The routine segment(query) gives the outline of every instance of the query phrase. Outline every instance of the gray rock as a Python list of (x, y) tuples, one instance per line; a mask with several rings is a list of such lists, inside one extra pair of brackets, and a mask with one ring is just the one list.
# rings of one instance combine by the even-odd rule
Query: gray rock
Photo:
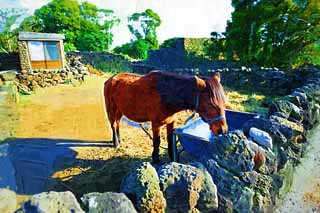
[(217, 192), (216, 187), (212, 180), (212, 179), (203, 166), (199, 163), (193, 164), (199, 168), (197, 168), (191, 165), (186, 165), (173, 162), (172, 163), (166, 164), (160, 167), (158, 171), (161, 187), (167, 201), (167, 211), (178, 212), (196, 211), (198, 210), (205, 211), (215, 210), (218, 206)]
[(254, 192), (255, 193), (253, 198), (254, 204), (254, 209), (253, 207), (254, 212), (269, 212), (269, 211), (274, 204), (271, 198), (271, 194), (273, 190), (273, 180), (270, 176), (266, 175), (263, 175), (259, 174), (256, 179), (255, 183), (253, 184), (252, 188)]
[(126, 213), (135, 213), (136, 211), (133, 205), (129, 199), (127, 198), (125, 194), (121, 193), (116, 193), (110, 192), (100, 193), (95, 192), (87, 194), (86, 194), (81, 197), (82, 202), (83, 202), (86, 207), (86, 212), (91, 213), (109, 212)]
[(304, 132), (304, 129), (302, 125), (302, 124), (290, 121), (286, 119), (276, 116), (272, 116), (271, 115), (270, 120), (278, 123), (282, 126), (287, 127), (289, 131), (290, 130), (287, 135), (289, 136), (290, 135), (292, 137), (286, 137), (291, 141), (296, 142), (300, 142), (298, 141), (300, 137)]
[(262, 130), (269, 133), (273, 140), (274, 144), (281, 144), (283, 145), (287, 143), (292, 137), (297, 136), (295, 132), (287, 126), (273, 120), (261, 118), (253, 118), (245, 123), (243, 126), (243, 131), (247, 134), (248, 134), (251, 127), (254, 127)]
[(124, 193), (131, 199), (135, 206), (138, 211), (145, 212), (164, 212), (166, 207), (166, 202), (163, 196), (163, 194), (160, 190), (159, 182), (159, 178), (155, 169), (151, 164), (147, 162), (143, 162), (134, 167), (129, 173), (123, 180), (121, 185), (121, 189), (120, 191)]
[(200, 196), (198, 200), (196, 208), (201, 211), (204, 212), (210, 211), (218, 208), (218, 201), (217, 188), (213, 181), (211, 176), (204, 166), (200, 163), (196, 162), (197, 163), (192, 163), (191, 165), (196, 167), (201, 170), (204, 176), (204, 180), (202, 188), (200, 192)]
[(243, 132), (238, 130), (235, 130), (224, 135), (216, 137), (214, 141), (208, 145), (207, 151), (202, 158), (201, 162), (205, 161), (208, 159), (213, 159), (217, 161), (220, 165), (229, 170), (240, 176), (245, 172), (253, 170), (254, 165), (253, 158), (254, 154), (251, 150), (247, 139)]
[(285, 116), (285, 118), (291, 119), (295, 121), (300, 122), (303, 120), (303, 111), (298, 107), (294, 104), (288, 101), (281, 100), (272, 103), (269, 108), (269, 115), (272, 115), (277, 112), (283, 113)]
[(208, 159), (205, 165), (217, 186), (219, 194), (231, 200), (235, 209), (240, 212), (250, 212), (253, 206), (253, 195), (252, 190), (246, 187), (246, 184), (238, 177), (229, 171), (222, 167), (213, 159)]
[(45, 192), (38, 194), (32, 196), (30, 200), (31, 201), (26, 202), (23, 207), (26, 212), (37, 212), (64, 213), (68, 213), (72, 212), (79, 213), (84, 213), (84, 212), (81, 208), (75, 197), (72, 193), (68, 191), (64, 192), (57, 192), (52, 191), (48, 192)]
[(244, 213), (251, 212), (253, 207), (253, 200), (254, 192), (250, 188), (244, 187), (240, 196), (238, 200), (233, 204), (235, 210), (236, 208), (237, 212), (242, 212)]
[(7, 212), (14, 212), (16, 210), (17, 204), (16, 196), (15, 192), (12, 191), (4, 188), (0, 188), (0, 212), (6, 213)]
[(10, 70), (6, 71), (1, 71), (0, 74), (0, 78), (1, 78), (5, 81), (12, 81), (16, 80), (17, 72), (14, 70)]
[(218, 202), (218, 207), (216, 210), (210, 211), (213, 213), (233, 213), (234, 211), (233, 204), (231, 200), (219, 194), (218, 193), (218, 198), (219, 204)]
[(250, 137), (257, 143), (260, 145), (269, 149), (272, 149), (273, 146), (272, 139), (268, 133), (266, 132), (253, 127), (251, 129), (250, 127), (249, 133)]
[(32, 93), (26, 85), (20, 84), (18, 86), (18, 90), (21, 94), (26, 95), (31, 95)]

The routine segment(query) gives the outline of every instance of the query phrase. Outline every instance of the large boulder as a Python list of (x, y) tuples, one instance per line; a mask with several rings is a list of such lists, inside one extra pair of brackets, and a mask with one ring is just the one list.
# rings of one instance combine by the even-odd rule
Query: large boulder
[(299, 122), (299, 123), (302, 122), (303, 118), (303, 112), (299, 107), (292, 103), (288, 101), (283, 100), (279, 100), (279, 101), (274, 102), (270, 105), (269, 110), (269, 115), (273, 115), (274, 113), (279, 112), (283, 114), (285, 118), (286, 118), (292, 121)]
[(23, 207), (26, 213), (27, 212), (37, 212), (42, 213), (40, 212), (61, 213), (67, 213), (71, 212), (80, 213), (84, 213), (84, 212), (81, 208), (75, 197), (72, 193), (68, 191), (64, 192), (57, 192), (52, 191), (48, 192), (44, 192), (39, 194), (33, 195), (29, 201), (25, 203)]
[(203, 157), (201, 161), (205, 161), (208, 159), (213, 159), (217, 161), (220, 165), (229, 170), (240, 176), (245, 172), (252, 170), (254, 166), (253, 157), (254, 159), (254, 154), (249, 146), (249, 142), (243, 132), (239, 130), (234, 130), (236, 131), (228, 132), (227, 134), (216, 137), (214, 141), (208, 145), (207, 151)]
[(218, 162), (213, 159), (210, 159), (205, 162), (205, 165), (216, 185), (220, 194), (225, 197), (231, 200), (233, 204), (233, 208), (239, 212), (250, 212), (253, 206), (253, 198), (254, 194), (250, 188), (246, 187), (249, 184), (247, 184), (237, 176), (233, 173), (227, 170), (218, 164)]
[(273, 180), (270, 176), (266, 175), (263, 175), (259, 174), (256, 179), (252, 187), (250, 188), (252, 188), (254, 192), (253, 202), (253, 208), (254, 212), (269, 212), (271, 211), (274, 204), (272, 201), (271, 196), (273, 189)]
[(17, 204), (16, 194), (12, 191), (4, 188), (1, 188), (0, 191), (0, 212), (14, 212), (16, 210)]
[(109, 212), (126, 213), (135, 213), (136, 211), (133, 205), (126, 195), (122, 193), (118, 193), (108, 192), (102, 193), (95, 192), (87, 194), (86, 194), (81, 197), (81, 199), (84, 204), (86, 208), (86, 212), (91, 213)]
[(204, 166), (200, 163), (199, 162), (195, 162), (191, 164), (191, 165), (196, 167), (201, 170), (204, 176), (204, 180), (201, 191), (200, 192), (200, 196), (198, 200), (196, 208), (199, 210), (204, 212), (215, 209), (218, 207), (218, 201), (217, 188), (213, 181), (211, 176)]
[(210, 175), (203, 166), (199, 163), (195, 163), (194, 166), (190, 165), (186, 165), (173, 162), (172, 163), (166, 164), (160, 167), (158, 171), (161, 187), (167, 201), (167, 211), (172, 212), (202, 211), (206, 212), (209, 211), (214, 210), (218, 207), (218, 203), (217, 190), (215, 185)]
[(286, 135), (291, 137), (287, 137), (287, 139), (293, 142), (296, 142), (303, 141), (304, 130), (303, 125), (295, 122), (290, 121), (284, 118), (276, 116), (270, 116), (270, 120), (278, 123), (282, 126), (287, 127), (288, 131), (289, 130)]
[(143, 162), (135, 166), (123, 180), (121, 185), (121, 189), (120, 191), (124, 193), (131, 199), (138, 211), (143, 212), (164, 212), (166, 207), (166, 202), (163, 196), (163, 194), (160, 190), (159, 182), (159, 178), (155, 169), (151, 164), (147, 162)]

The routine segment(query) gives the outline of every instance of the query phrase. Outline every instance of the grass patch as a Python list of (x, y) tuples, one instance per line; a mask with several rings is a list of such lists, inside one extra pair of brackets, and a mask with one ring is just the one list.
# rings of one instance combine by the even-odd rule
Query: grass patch
[(265, 95), (247, 92), (246, 92), (242, 90), (238, 91), (234, 91), (227, 88), (225, 88), (228, 99), (227, 108), (230, 109), (239, 111), (254, 112), (264, 115), (268, 114), (268, 108), (271, 103), (276, 100), (280, 98), (276, 96), (272, 97), (266, 97)]

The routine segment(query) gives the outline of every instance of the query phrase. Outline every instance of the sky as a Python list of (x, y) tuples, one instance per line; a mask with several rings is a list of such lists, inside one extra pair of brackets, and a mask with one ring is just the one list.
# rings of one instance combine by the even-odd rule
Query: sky
[[(231, 5), (231, 0), (87, 0), (87, 1), (96, 5), (100, 8), (112, 9), (117, 17), (121, 18), (121, 22), (119, 26), (113, 28), (114, 38), (113, 47), (129, 42), (132, 36), (127, 27), (127, 17), (136, 12), (142, 12), (149, 8), (158, 13), (162, 21), (161, 26), (157, 29), (158, 38), (161, 42), (169, 38), (178, 37), (193, 37), (197, 38), (202, 37), (210, 37), (211, 31), (224, 32), (225, 30), (227, 20), (231, 20), (231, 15), (233, 8)], [(34, 10), (50, 2), (50, 0), (0, 0), (0, 8), (21, 8), (26, 9), (29, 14), (33, 14)]]

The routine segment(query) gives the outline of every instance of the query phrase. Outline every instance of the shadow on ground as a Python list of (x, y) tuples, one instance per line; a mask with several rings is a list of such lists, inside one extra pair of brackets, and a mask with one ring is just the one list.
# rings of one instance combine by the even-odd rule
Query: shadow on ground
[(142, 161), (150, 161), (150, 158), (133, 158), (127, 155), (118, 156), (105, 160), (77, 159), (77, 152), (72, 148), (79, 147), (93, 147), (109, 149), (114, 149), (111, 142), (74, 140), (62, 139), (34, 138), (9, 138), (2, 142), (0, 146), (0, 188), (9, 188), (20, 194), (34, 194), (49, 190), (60, 191), (71, 191), (78, 197), (85, 193), (94, 192), (119, 191), (121, 180), (131, 168), (135, 164)]

